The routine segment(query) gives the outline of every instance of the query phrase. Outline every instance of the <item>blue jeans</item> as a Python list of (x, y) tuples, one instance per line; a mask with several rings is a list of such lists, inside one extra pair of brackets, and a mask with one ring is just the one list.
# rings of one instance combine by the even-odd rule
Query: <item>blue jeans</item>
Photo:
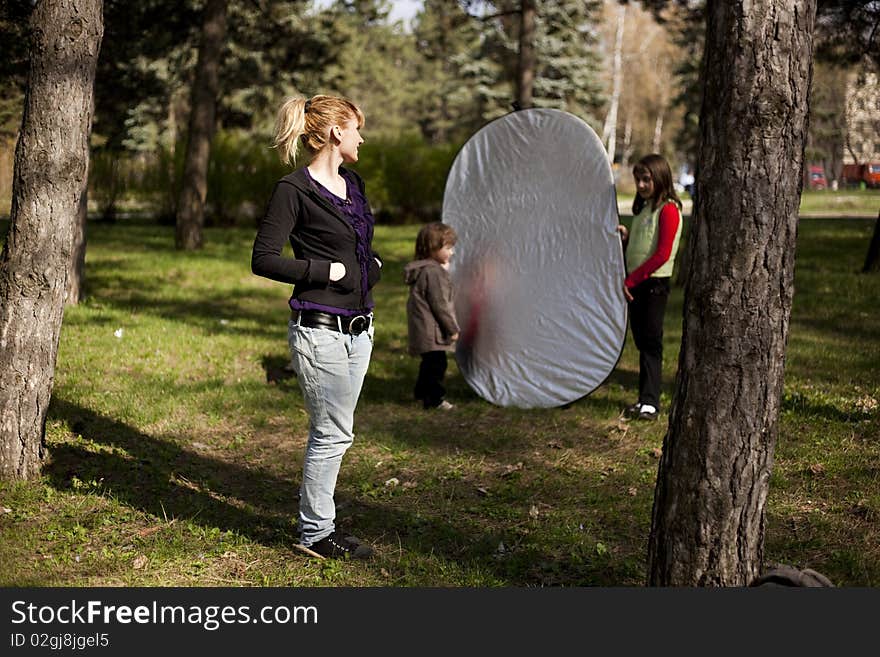
[(329, 329), (304, 327), (291, 319), (288, 330), (288, 337), (292, 359), (310, 419), (309, 433), (303, 467), (303, 477), (300, 491), (299, 524), (302, 545), (308, 546), (331, 534), (335, 529), (335, 505), (333, 497), (342, 457), (354, 440), (353, 423), (354, 413), (371, 356), (373, 341), (373, 327), (357, 336), (353, 336)]

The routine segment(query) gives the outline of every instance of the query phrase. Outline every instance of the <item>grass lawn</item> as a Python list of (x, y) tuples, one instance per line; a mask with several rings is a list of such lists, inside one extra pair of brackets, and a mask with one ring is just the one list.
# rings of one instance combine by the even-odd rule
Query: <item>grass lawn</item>
[[(337, 490), (339, 521), (376, 547), (378, 557), (368, 564), (311, 560), (294, 551), (296, 496), (308, 423), (297, 381), (284, 375), (288, 287), (252, 276), (248, 267), (253, 230), (208, 230), (206, 249), (191, 255), (173, 251), (173, 228), (125, 222), (89, 225), (86, 302), (65, 312), (52, 402), (46, 425), (48, 455), (41, 482), (0, 484), (0, 586), (642, 586), (646, 548), (657, 463), (666, 423), (621, 425), (617, 413), (634, 398), (638, 360), (630, 336), (616, 372), (596, 392), (566, 408), (527, 410), (496, 408), (473, 394), (451, 361), (448, 382), (455, 411), (426, 413), (409, 398), (419, 362), (407, 356), (402, 268), (409, 258), (417, 226), (378, 227), (376, 245), (388, 263), (378, 290), (375, 352), (356, 417), (356, 441), (344, 460)], [(880, 278), (859, 274), (873, 226), (872, 219), (802, 219), (779, 440), (767, 508), (766, 560), (817, 569), (842, 586), (880, 586)], [(667, 316), (664, 403), (668, 408), (681, 334), (682, 289), (675, 287)]]

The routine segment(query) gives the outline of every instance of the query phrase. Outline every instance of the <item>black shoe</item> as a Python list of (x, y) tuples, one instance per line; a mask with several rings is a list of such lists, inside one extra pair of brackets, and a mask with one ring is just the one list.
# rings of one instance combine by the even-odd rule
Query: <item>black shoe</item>
[(622, 416), (627, 419), (633, 419), (638, 418), (641, 410), (641, 404), (642, 403), (638, 402), (624, 409)]
[(308, 546), (299, 544), (297, 548), (317, 558), (328, 559), (348, 558), (355, 559), (370, 559), (373, 554), (372, 548), (359, 542), (356, 538), (344, 535), (338, 532), (334, 532), (328, 536)]
[(655, 410), (656, 411), (640, 411), (637, 417), (638, 420), (647, 421), (656, 421), (659, 415), (659, 411)]

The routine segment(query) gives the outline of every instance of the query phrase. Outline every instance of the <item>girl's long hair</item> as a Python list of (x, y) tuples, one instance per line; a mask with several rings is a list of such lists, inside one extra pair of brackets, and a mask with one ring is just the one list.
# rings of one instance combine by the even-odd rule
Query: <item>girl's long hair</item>
[(278, 112), (273, 143), (273, 147), (278, 149), (282, 161), (289, 165), (295, 164), (298, 148), (300, 143), (313, 155), (326, 146), (331, 128), (335, 125), (341, 125), (352, 119), (357, 119), (358, 129), (362, 128), (365, 120), (363, 112), (353, 103), (345, 98), (323, 95), (316, 95), (309, 99), (292, 97), (285, 101)]
[[(673, 185), (671, 169), (665, 158), (658, 154), (650, 154), (637, 161), (632, 170), (634, 175), (650, 173), (654, 186), (654, 193), (652, 199), (652, 212), (666, 202), (671, 201), (675, 203), (681, 211), (682, 203), (677, 194)], [(647, 202), (636, 192), (632, 208), (633, 216), (639, 214)]]

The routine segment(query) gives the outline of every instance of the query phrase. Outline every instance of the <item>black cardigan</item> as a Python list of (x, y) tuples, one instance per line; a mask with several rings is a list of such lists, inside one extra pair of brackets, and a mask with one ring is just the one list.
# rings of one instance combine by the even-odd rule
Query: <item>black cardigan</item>
[[(358, 236), (351, 224), (310, 182), (304, 169), (300, 168), (282, 179), (276, 184), (265, 215), (260, 223), (253, 247), (251, 267), (254, 274), (282, 282), (294, 284), (293, 298), (336, 308), (363, 311), (372, 308), (373, 303), (370, 291), (380, 277), (380, 258), (370, 245), (366, 245), (372, 255), (368, 269), (368, 292), (363, 295), (356, 249)], [(346, 275), (338, 281), (329, 281), (330, 262), (341, 262), (346, 268)], [(294, 258), (282, 256), (283, 245), (288, 240), (292, 246)], [(365, 198), (363, 181), (355, 172), (350, 171)], [(372, 241), (372, 225), (369, 236)]]

